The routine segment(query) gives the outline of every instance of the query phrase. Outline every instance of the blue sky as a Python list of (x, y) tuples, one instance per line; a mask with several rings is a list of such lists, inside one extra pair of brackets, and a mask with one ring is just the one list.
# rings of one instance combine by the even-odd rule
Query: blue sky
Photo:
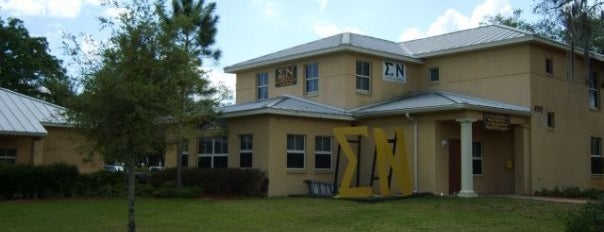
[[(217, 13), (220, 18), (218, 26), (217, 47), (223, 51), (223, 57), (216, 63), (208, 62), (204, 65), (209, 71), (210, 79), (215, 83), (221, 82), (234, 91), (235, 76), (223, 73), (222, 68), (239, 62), (338, 33), (348, 31), (393, 41), (402, 41), (476, 27), (485, 16), (498, 14), (511, 15), (513, 9), (522, 9), (528, 17), (535, 2), (528, 0), (422, 0), (418, 1), (384, 0), (361, 1), (351, 0), (218, 0), (217, 5)], [(64, 31), (74, 34), (84, 33), (99, 41), (106, 39), (108, 32), (100, 30), (97, 18), (101, 16), (114, 15), (119, 9), (101, 7), (98, 0), (0, 0), (0, 14), (1, 18), (14, 17), (22, 19), (31, 35), (48, 37), (52, 54), (62, 59), (66, 59), (62, 54), (61, 44)], [(94, 44), (86, 43), (88, 49), (94, 49)]]

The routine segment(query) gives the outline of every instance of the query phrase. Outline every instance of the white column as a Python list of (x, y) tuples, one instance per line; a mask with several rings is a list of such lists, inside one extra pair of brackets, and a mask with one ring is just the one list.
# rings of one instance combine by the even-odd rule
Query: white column
[(472, 123), (477, 119), (465, 118), (456, 120), (460, 123), (461, 129), (461, 180), (461, 189), (457, 196), (461, 197), (475, 197), (478, 195), (474, 192), (473, 185), (472, 162)]

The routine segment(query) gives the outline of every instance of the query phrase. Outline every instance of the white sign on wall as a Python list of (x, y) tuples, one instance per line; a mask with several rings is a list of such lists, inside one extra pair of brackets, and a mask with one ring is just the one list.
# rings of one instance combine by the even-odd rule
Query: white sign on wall
[(387, 81), (389, 81), (401, 83), (406, 83), (405, 67), (404, 64), (390, 61), (384, 61), (383, 64), (383, 79)]

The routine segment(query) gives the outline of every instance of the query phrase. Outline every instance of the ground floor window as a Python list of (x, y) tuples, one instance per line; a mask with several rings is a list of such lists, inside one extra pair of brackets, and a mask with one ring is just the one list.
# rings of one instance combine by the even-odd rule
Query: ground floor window
[(252, 167), (253, 161), (252, 163), (253, 155), (253, 137), (250, 133), (246, 135), (241, 135), (240, 138), (240, 167), (244, 168), (251, 167)]
[(473, 142), (472, 151), (472, 169), (473, 175), (482, 175), (483, 173), (483, 150), (482, 143), (478, 142)]
[(305, 168), (305, 135), (287, 135), (287, 168), (300, 169)]
[(188, 167), (188, 140), (184, 140), (181, 144), (180, 150), (181, 154), (181, 158), (180, 156), (181, 162), (181, 167)]
[(228, 141), (226, 136), (219, 136), (217, 137), (204, 137), (199, 139), (199, 150), (200, 154), (198, 156), (198, 168), (226, 168), (228, 165)]
[(315, 169), (331, 169), (331, 161), (332, 151), (331, 146), (332, 142), (331, 141), (331, 137), (325, 136), (316, 136), (315, 139)]
[(604, 174), (603, 165), (604, 160), (602, 154), (602, 139), (599, 137), (591, 137), (591, 169), (591, 174), (594, 175), (602, 175)]
[(0, 148), (0, 164), (15, 164), (16, 162), (16, 157), (17, 151), (16, 149), (12, 149)]

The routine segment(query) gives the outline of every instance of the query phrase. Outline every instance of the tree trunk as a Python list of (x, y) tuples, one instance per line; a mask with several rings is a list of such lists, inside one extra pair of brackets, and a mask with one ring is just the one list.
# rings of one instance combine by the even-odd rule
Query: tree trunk
[(135, 167), (136, 169), (134, 157), (130, 154), (127, 160), (127, 172), (128, 176), (127, 181), (128, 186), (127, 190), (128, 200), (128, 232), (136, 232), (135, 219)]

